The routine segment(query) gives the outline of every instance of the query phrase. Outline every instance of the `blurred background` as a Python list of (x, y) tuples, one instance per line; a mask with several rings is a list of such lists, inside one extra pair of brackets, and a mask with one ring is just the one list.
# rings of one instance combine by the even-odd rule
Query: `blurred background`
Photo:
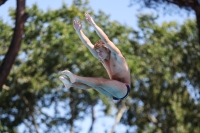
[[(0, 132), (19, 133), (134, 133), (199, 133), (200, 129), (200, 43), (200, 0), (194, 0), (186, 1), (182, 0), (127, 0), (123, 1), (115, 0), (103, 0), (99, 1), (91, 0), (60, 0), (54, 1), (42, 0), (0, 0), (0, 89)], [(114, 101), (92, 89), (82, 90), (75, 88), (66, 89), (58, 78), (60, 71), (67, 69), (78, 75), (94, 77), (102, 77), (109, 78), (100, 62), (94, 58), (87, 48), (83, 44), (74, 30), (72, 23), (74, 19), (79, 20), (83, 25), (83, 31), (94, 44), (99, 38), (92, 27), (85, 21), (84, 12), (89, 13), (95, 21), (105, 32), (121, 51), (127, 60), (131, 73), (131, 91), (127, 99), (120, 101)]]

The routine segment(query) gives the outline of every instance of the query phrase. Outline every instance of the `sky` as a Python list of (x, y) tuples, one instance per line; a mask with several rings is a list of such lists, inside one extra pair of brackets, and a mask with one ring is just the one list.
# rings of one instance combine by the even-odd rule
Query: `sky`
[[(137, 29), (137, 14), (142, 13), (148, 13), (157, 15), (157, 12), (151, 9), (141, 9), (139, 5), (134, 5), (131, 7), (129, 7), (130, 1), (131, 0), (90, 0), (90, 4), (89, 4), (97, 13), (100, 9), (108, 15), (110, 15), (110, 20), (115, 20), (121, 23), (121, 24), (125, 24), (134, 28)], [(41, 9), (46, 10), (50, 8), (51, 9), (56, 9), (60, 8), (63, 2), (70, 4), (72, 3), (72, 0), (43, 0), (26, 0), (26, 6), (30, 6), (35, 3), (37, 3)], [(190, 18), (195, 18), (194, 13), (186, 14), (184, 10), (178, 10), (179, 14), (181, 14), (181, 16), (176, 14), (171, 15), (173, 16), (167, 15), (163, 15), (162, 9), (159, 13), (160, 18), (156, 21), (160, 24), (165, 21), (169, 22), (170, 21), (176, 21), (181, 24), (187, 19)], [(4, 5), (0, 6), (0, 18), (1, 18), (6, 22), (10, 23), (10, 19), (8, 16), (8, 11), (9, 7), (16, 8), (16, 0), (8, 0)], [(110, 130), (112, 125), (114, 122), (114, 120), (110, 118), (100, 118), (96, 123), (93, 128), (96, 129), (95, 133), (102, 133), (102, 126), (107, 129)], [(87, 123), (84, 126), (82, 133), (86, 133), (91, 123), (91, 121), (88, 117), (84, 122), (79, 123), (78, 121), (76, 124), (84, 125), (81, 123)], [(125, 127), (119, 124), (117, 127), (116, 133), (121, 133), (125, 132)], [(97, 113), (100, 109), (98, 106), (95, 109)], [(108, 124), (105, 124), (105, 120), (106, 122)], [(99, 115), (98, 113), (96, 114)]]
[[(100, 10), (104, 11), (106, 14), (110, 15), (110, 19), (112, 20), (116, 20), (121, 23), (124, 24), (126, 24), (134, 28), (137, 28), (137, 19), (136, 15), (139, 13), (144, 13), (157, 14), (157, 12), (152, 9), (146, 9), (142, 8), (137, 4), (136, 4), (129, 8), (130, 0), (124, 0), (123, 2), (120, 0), (89, 0), (91, 6), (95, 11), (96, 12)], [(50, 3), (50, 0), (26, 0), (26, 6), (29, 6), (29, 8), (32, 4), (37, 3), (41, 9), (46, 10), (49, 8), (52, 9), (58, 9), (62, 4), (64, 2), (68, 4), (72, 4), (72, 0), (52, 0)], [(169, 22), (170, 21), (176, 21), (180, 23), (182, 23), (188, 18), (195, 18), (194, 13), (190, 13), (189, 15), (183, 10), (179, 10), (179, 9), (177, 6), (178, 12), (181, 16), (177, 14), (173, 14), (173, 16), (167, 15), (163, 15), (163, 13), (161, 9), (159, 12), (161, 17), (158, 19), (158, 23), (161, 23), (165, 21)], [(16, 1), (14, 0), (8, 0), (5, 4), (0, 7), (0, 17), (3, 18), (4, 21), (9, 22), (8, 11), (9, 8), (11, 7), (15, 8), (16, 6)]]

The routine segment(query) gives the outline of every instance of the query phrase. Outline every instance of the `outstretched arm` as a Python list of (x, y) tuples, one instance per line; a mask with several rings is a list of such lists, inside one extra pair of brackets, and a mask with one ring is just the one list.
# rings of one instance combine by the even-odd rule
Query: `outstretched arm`
[(90, 51), (93, 55), (94, 57), (98, 58), (98, 56), (97, 52), (93, 49), (94, 47), (94, 46), (91, 42), (85, 35), (82, 30), (82, 24), (78, 21), (74, 20), (73, 22), (74, 28), (76, 31), (76, 32), (81, 40)]
[(100, 27), (96, 25), (96, 24), (92, 18), (88, 13), (85, 13), (86, 20), (93, 26), (96, 32), (101, 39), (110, 50), (115, 53), (120, 54), (121, 52), (120, 51), (108, 37)]

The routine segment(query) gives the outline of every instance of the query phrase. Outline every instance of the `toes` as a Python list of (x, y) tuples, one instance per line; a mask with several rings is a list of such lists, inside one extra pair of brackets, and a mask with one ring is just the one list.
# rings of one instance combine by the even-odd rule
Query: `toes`
[(69, 81), (65, 78), (67, 77), (61, 76), (58, 78), (64, 83), (69, 83)]
[(74, 83), (76, 79), (75, 80), (75, 75), (68, 70), (64, 70), (66, 71), (62, 71), (62, 75), (63, 74), (69, 77), (70, 78), (70, 82), (73, 83)]
[(61, 73), (66, 75), (72, 72), (68, 71), (70, 70), (65, 70), (61, 72)]
[(64, 80), (66, 78), (63, 76), (59, 76), (60, 81), (61, 80)]
[(59, 78), (63, 83), (64, 85), (68, 90), (71, 86), (71, 84), (67, 78), (63, 76), (60, 76)]

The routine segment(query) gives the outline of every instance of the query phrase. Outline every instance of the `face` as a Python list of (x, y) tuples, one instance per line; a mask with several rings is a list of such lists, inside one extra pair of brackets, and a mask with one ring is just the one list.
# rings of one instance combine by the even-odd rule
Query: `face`
[(101, 48), (100, 48), (96, 50), (98, 54), (99, 57), (104, 60), (105, 59), (108, 57), (109, 53), (108, 49), (104, 47), (103, 47)]

